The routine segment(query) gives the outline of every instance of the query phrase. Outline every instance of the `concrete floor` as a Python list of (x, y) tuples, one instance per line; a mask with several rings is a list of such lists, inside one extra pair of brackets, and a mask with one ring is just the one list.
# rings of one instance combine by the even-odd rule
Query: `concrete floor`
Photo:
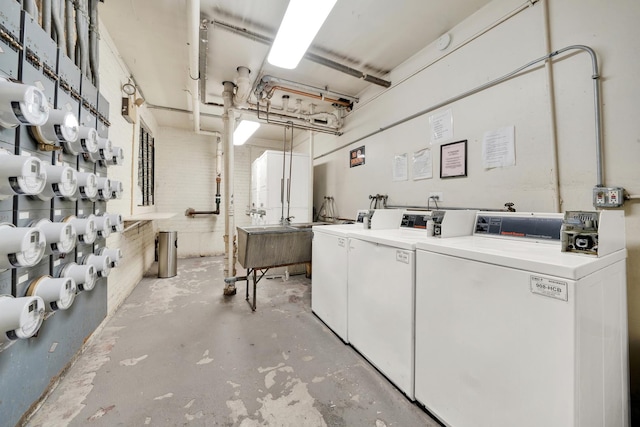
[(310, 310), (310, 280), (302, 276), (291, 276), (287, 282), (281, 278), (263, 279), (258, 286), (258, 310), (253, 314), (244, 297), (244, 283), (238, 283), (238, 295), (231, 297), (222, 296), (224, 259), (220, 257), (179, 260), (178, 277), (160, 280), (152, 269), (138, 285), (122, 306), (90, 342), (85, 352), (30, 421), (28, 426), (240, 426), (244, 427), (263, 426), (375, 426), (439, 426), (424, 411), (410, 401), (348, 345), (344, 345)]

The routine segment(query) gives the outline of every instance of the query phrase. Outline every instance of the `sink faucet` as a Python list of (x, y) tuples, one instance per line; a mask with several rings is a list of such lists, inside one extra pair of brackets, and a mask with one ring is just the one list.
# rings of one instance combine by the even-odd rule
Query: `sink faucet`
[(294, 216), (288, 216), (290, 217), (283, 218), (281, 221), (281, 225), (288, 225), (292, 222), (290, 221), (296, 217)]

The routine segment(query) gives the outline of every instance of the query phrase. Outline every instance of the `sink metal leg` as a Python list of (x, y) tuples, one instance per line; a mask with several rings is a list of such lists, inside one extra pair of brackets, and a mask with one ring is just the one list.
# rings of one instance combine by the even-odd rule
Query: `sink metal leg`
[(253, 273), (253, 300), (252, 311), (255, 311), (256, 309), (256, 296), (257, 278), (256, 271), (254, 268)]

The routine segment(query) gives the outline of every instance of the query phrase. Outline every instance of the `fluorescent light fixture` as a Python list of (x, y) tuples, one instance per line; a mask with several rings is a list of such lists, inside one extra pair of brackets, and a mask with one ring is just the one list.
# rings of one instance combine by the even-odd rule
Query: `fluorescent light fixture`
[(233, 144), (238, 146), (244, 144), (253, 134), (260, 126), (261, 123), (247, 120), (242, 120), (235, 130), (233, 136)]
[(295, 69), (334, 6), (337, 0), (290, 0), (289, 4), (275, 39), (268, 57), (268, 62), (275, 66), (288, 69)]

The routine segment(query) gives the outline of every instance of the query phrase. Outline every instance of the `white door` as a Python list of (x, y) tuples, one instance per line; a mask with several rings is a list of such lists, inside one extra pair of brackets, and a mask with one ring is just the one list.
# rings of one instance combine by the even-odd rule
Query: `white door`
[(414, 252), (351, 238), (349, 242), (348, 267), (348, 335), (350, 343), (357, 349), (391, 381), (410, 398), (413, 399), (414, 315)]
[(556, 279), (566, 284), (568, 301), (540, 295), (531, 291), (531, 277), (555, 278), (530, 272), (419, 250), (416, 256), (416, 367), (415, 398), (447, 424), (456, 427), (566, 427), (574, 425), (575, 398), (574, 370), (575, 346), (575, 282), (565, 279)]
[(320, 232), (314, 232), (312, 248), (312, 263), (313, 267), (312, 282), (312, 309), (315, 314), (344, 341), (348, 343), (347, 326), (347, 238)]

